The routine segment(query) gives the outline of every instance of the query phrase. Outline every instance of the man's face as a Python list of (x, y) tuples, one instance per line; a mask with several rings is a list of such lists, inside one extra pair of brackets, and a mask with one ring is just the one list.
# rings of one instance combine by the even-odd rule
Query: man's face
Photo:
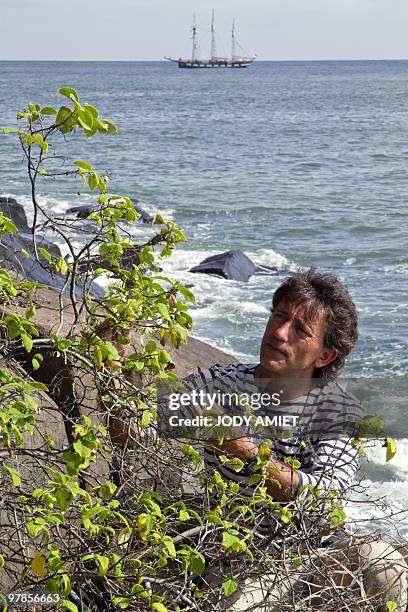
[(269, 378), (279, 377), (311, 379), (316, 368), (321, 367), (331, 362), (336, 356), (336, 350), (324, 348), (324, 337), (326, 324), (324, 315), (318, 315), (312, 320), (305, 318), (305, 305), (293, 306), (286, 300), (282, 300), (273, 311), (267, 324), (261, 344), (260, 355), (260, 360), (262, 375)]

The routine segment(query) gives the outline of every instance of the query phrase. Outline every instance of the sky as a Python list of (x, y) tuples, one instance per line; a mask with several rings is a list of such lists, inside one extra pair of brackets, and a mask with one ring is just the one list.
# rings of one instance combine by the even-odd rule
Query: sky
[(191, 56), (190, 30), (194, 11), (199, 29), (200, 56), (204, 58), (209, 54), (211, 9), (215, 8), (218, 55), (228, 54), (230, 47), (230, 34), (232, 18), (236, 19), (238, 41), (251, 54), (257, 54), (260, 60), (403, 59), (408, 59), (408, 0), (68, 0), (0, 0), (0, 60), (159, 60), (166, 56)]

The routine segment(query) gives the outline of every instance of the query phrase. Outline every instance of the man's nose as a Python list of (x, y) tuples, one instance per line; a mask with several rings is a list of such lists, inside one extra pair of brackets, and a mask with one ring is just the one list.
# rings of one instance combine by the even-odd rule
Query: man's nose
[(290, 322), (289, 320), (281, 323), (274, 328), (273, 332), (275, 337), (283, 341), (287, 341), (289, 333), (290, 327)]

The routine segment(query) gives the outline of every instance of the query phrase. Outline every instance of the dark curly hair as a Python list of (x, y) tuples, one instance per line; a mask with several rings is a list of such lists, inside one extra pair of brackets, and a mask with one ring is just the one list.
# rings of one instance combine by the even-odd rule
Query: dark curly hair
[(315, 370), (314, 377), (319, 378), (322, 385), (337, 378), (347, 356), (355, 345), (358, 338), (357, 326), (358, 324), (356, 308), (348, 291), (335, 275), (318, 270), (313, 268), (292, 273), (276, 291), (273, 296), (272, 305), (273, 310), (284, 299), (294, 306), (304, 305), (306, 319), (312, 320), (321, 315), (325, 316), (326, 327), (324, 339), (325, 348), (334, 348), (337, 352), (337, 356), (331, 363)]

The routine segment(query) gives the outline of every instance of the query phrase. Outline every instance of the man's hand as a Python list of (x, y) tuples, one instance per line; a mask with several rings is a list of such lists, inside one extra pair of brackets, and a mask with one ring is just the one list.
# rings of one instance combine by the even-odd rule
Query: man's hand
[[(267, 463), (267, 472), (270, 477), (265, 483), (269, 494), (277, 501), (286, 502), (292, 500), (299, 486), (299, 477), (296, 471), (290, 466), (273, 457)], [(253, 460), (258, 456), (259, 450), (258, 446), (246, 437), (232, 439), (224, 439), (222, 445), (216, 440), (209, 440), (205, 443), (215, 448), (218, 451), (230, 456), (238, 458), (245, 462)]]
[[(277, 501), (286, 502), (292, 500), (299, 486), (299, 478), (297, 472), (290, 466), (282, 462), (275, 458), (271, 458), (267, 466), (267, 471), (270, 478), (266, 480), (266, 486), (269, 494)], [(210, 438), (205, 440), (205, 444), (212, 447), (221, 453), (229, 456), (238, 458), (245, 462), (253, 460), (258, 456), (259, 448), (255, 443), (250, 441), (241, 428), (237, 427), (230, 427), (227, 435), (223, 437), (222, 444), (215, 438)], [(204, 415), (203, 407), (194, 405), (193, 410), (198, 415)], [(218, 407), (212, 409), (212, 412), (219, 416), (223, 414), (222, 410)]]

